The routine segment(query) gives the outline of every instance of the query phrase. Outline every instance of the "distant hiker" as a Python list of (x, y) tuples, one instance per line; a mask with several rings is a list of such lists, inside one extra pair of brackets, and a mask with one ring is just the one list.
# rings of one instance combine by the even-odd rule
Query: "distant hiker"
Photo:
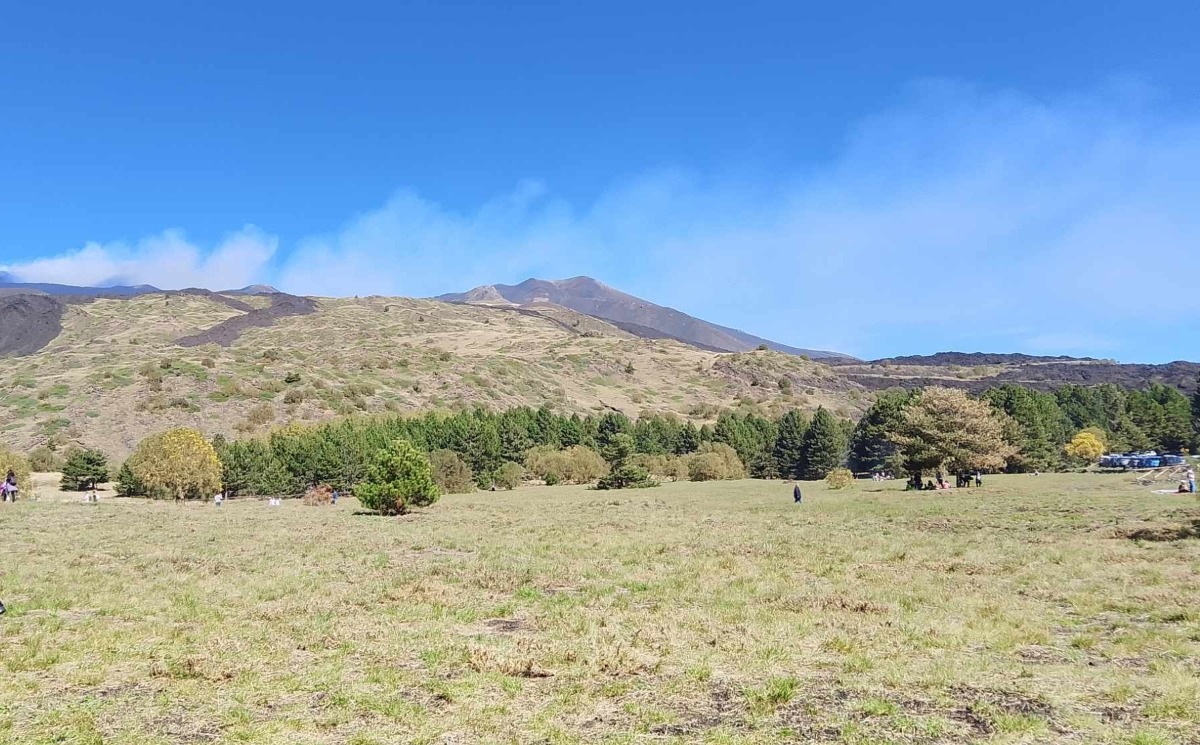
[(981, 472), (977, 471), (974, 478), (976, 487), (982, 487), (982, 479)]
[(90, 492), (88, 496), (88, 501), (91, 503), (98, 503), (98, 493), (94, 487)]
[(939, 489), (945, 488), (945, 481), (943, 472), (939, 469), (936, 473), (936, 481)]
[(331, 504), (336, 505), (339, 495), (339, 491), (335, 489), (331, 493)]
[(223, 493), (218, 493), (214, 496), (213, 500), (216, 507), (221, 507), (223, 503), (224, 499)]
[(1186, 475), (1190, 493), (1196, 493), (1197, 489), (1196, 484), (1196, 476), (1194, 468), (1189, 468)]
[(795, 484), (793, 491), (793, 495), (794, 503), (798, 504), (802, 504), (802, 493), (799, 484)]

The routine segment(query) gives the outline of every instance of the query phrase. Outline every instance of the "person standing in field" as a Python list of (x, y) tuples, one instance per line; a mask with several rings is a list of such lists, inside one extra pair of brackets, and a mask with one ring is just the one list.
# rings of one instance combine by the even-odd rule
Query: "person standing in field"
[(1190, 493), (1196, 493), (1196, 477), (1195, 470), (1189, 467), (1186, 475)]
[(16, 476), (14, 470), (9, 469), (3, 484), (0, 488), (3, 492), (3, 500), (16, 503), (18, 488)]
[(793, 491), (793, 495), (794, 503), (798, 504), (802, 504), (802, 493), (799, 484), (795, 484)]

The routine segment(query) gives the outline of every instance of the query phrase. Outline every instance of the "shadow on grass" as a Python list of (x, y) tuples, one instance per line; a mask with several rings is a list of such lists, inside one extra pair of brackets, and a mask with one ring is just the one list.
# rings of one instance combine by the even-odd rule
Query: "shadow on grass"
[(1145, 527), (1121, 533), (1121, 537), (1133, 540), (1156, 542), (1170, 542), (1196, 538), (1200, 538), (1200, 519), (1193, 519), (1189, 523), (1180, 525), (1154, 526)]

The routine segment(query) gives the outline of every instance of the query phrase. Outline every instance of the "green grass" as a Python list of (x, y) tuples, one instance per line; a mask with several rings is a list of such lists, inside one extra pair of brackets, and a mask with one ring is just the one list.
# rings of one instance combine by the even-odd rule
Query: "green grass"
[(107, 499), (95, 506), (47, 500), (0, 506), (5, 555), (0, 584), (9, 613), (0, 619), (0, 741), (7, 743), (357, 743), (594, 742), (1097, 743), (1186, 744), (1200, 730), (1200, 504), (1188, 496), (1158, 496), (1120, 476), (992, 476), (983, 490), (913, 495), (867, 481), (835, 494), (809, 483), (804, 506), (792, 505), (790, 485), (777, 482), (678, 483), (647, 491), (598, 493), (575, 486), (449, 496), (422, 513), (391, 519), (357, 514), (352, 498), (326, 509), (236, 500), (222, 508)]

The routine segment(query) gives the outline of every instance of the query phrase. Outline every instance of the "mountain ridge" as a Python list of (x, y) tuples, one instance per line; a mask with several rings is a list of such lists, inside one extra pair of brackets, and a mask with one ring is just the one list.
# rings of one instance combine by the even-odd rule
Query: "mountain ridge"
[(620, 325), (625, 324), (630, 332), (637, 334), (636, 329), (649, 329), (675, 340), (696, 345), (700, 348), (726, 352), (743, 352), (753, 350), (764, 344), (772, 350), (819, 360), (855, 358), (840, 352), (792, 347), (739, 330), (700, 319), (673, 308), (656, 304), (613, 288), (591, 277), (578, 276), (561, 280), (528, 279), (516, 285), (492, 284), (479, 286), (465, 292), (443, 294), (433, 299), (445, 302), (476, 304), (508, 304), (524, 306), (548, 302)]

